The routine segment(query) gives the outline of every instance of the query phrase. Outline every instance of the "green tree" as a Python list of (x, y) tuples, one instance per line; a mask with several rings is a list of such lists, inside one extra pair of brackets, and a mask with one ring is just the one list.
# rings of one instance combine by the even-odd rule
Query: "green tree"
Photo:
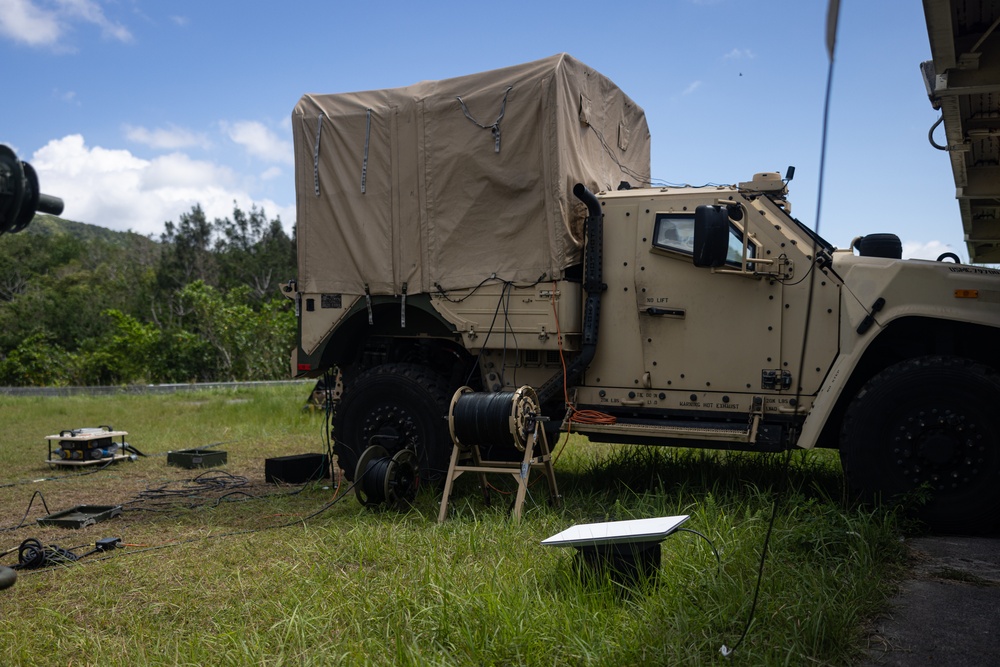
[(234, 205), (232, 217), (209, 222), (200, 206), (195, 206), (176, 223), (168, 222), (159, 242), (136, 234), (122, 233), (60, 219), (48, 219), (21, 234), (0, 239), (0, 384), (116, 384), (138, 382), (178, 382), (229, 379), (269, 379), (287, 377), (287, 354), (294, 341), (295, 321), (290, 302), (276, 294), (278, 282), (295, 276), (295, 248), (278, 219), (268, 220), (263, 210), (254, 206), (247, 213)]
[(248, 213), (234, 205), (232, 218), (214, 221), (219, 235), (216, 246), (220, 270), (219, 285), (225, 289), (232, 289), (242, 286), (249, 286), (251, 296), (259, 302), (276, 293), (278, 284), (295, 276), (295, 251), (292, 240), (285, 233), (279, 217), (268, 221), (264, 210), (253, 206)]
[(161, 287), (171, 291), (198, 280), (215, 286), (217, 278), (216, 260), (212, 251), (213, 223), (209, 222), (200, 205), (195, 205), (190, 212), (182, 214), (176, 224), (171, 221), (165, 222), (165, 232), (161, 234), (162, 254), (157, 273), (158, 282)]
[(44, 332), (38, 332), (24, 339), (0, 360), (0, 384), (8, 386), (63, 386), (69, 383), (69, 370), (74, 362), (74, 357), (53, 341), (51, 336)]
[(83, 348), (77, 371), (80, 384), (107, 385), (153, 381), (159, 374), (159, 368), (162, 364), (160, 357), (160, 345), (162, 333), (155, 325), (144, 323), (132, 316), (115, 309), (108, 309), (102, 314), (111, 321), (111, 330), (106, 336), (89, 340)]
[(257, 312), (247, 302), (251, 288), (244, 286), (224, 293), (200, 281), (196, 281), (182, 289), (179, 296), (187, 304), (189, 314), (184, 327), (206, 340), (216, 352), (216, 366), (222, 379), (265, 380), (284, 376), (284, 356), (293, 344), (295, 327), (294, 313), (276, 300), (269, 301)]

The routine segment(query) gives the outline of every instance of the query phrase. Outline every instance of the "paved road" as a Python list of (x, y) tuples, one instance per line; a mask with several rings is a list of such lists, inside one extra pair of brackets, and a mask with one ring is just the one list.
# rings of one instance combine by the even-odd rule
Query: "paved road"
[(872, 637), (867, 658), (860, 663), (861, 667), (915, 667), (920, 666), (963, 667), (1000, 665), (1000, 538), (923, 537), (907, 540), (911, 561), (911, 570), (900, 591), (893, 599), (890, 613), (878, 622)]

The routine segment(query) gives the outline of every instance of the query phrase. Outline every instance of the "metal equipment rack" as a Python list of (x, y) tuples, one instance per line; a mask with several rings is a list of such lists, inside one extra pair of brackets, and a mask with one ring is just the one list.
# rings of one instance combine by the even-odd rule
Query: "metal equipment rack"
[[(59, 434), (47, 436), (48, 454), (46, 461), (50, 466), (81, 467), (111, 463), (132, 458), (127, 452), (128, 446), (124, 439), (128, 432), (115, 430), (110, 426), (100, 426), (95, 428), (86, 428), (63, 430)], [(102, 456), (98, 458), (88, 458), (87, 453), (99, 448), (105, 448), (113, 444), (117, 444), (117, 452), (110, 456)], [(80, 458), (62, 458), (58, 456), (53, 457), (53, 441), (58, 443), (57, 449), (80, 452)], [(115, 443), (115, 438), (119, 438), (121, 442)]]

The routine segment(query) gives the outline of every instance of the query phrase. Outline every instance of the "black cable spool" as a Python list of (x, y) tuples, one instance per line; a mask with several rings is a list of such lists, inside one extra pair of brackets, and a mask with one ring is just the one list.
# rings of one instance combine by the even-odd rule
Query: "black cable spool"
[(386, 449), (379, 445), (372, 445), (364, 451), (358, 461), (355, 473), (355, 493), (360, 503), (368, 508), (382, 505), (391, 506), (401, 509), (414, 499), (419, 482), (419, 470), (416, 456), (412, 450), (403, 448), (390, 458)]
[(534, 432), (535, 419), (539, 413), (537, 397), (532, 387), (524, 386), (512, 392), (475, 392), (467, 386), (459, 389), (453, 396), (449, 411), (449, 426), (453, 440), (463, 449), (474, 445), (516, 449), (523, 452)]

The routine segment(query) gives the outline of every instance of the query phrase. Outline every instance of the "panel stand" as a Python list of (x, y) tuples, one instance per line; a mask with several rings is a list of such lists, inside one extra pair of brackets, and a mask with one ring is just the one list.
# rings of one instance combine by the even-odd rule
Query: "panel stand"
[(455, 480), (465, 472), (477, 472), (480, 487), (488, 505), (489, 501), (489, 486), (486, 478), (486, 474), (511, 474), (517, 481), (518, 487), (512, 512), (515, 519), (519, 521), (531, 471), (537, 469), (542, 470), (547, 479), (550, 497), (550, 501), (557, 506), (561, 504), (561, 497), (558, 492), (551, 455), (545, 432), (540, 423), (541, 418), (536, 418), (530, 443), (525, 448), (522, 461), (505, 461), (483, 460), (478, 444), (469, 445), (467, 449), (462, 447), (453, 435), (453, 448), (440, 508), (438, 522), (443, 523), (447, 516), (448, 504)]
[(578, 570), (586, 578), (607, 575), (614, 581), (629, 586), (655, 582), (660, 568), (661, 554), (661, 542), (689, 519), (689, 515), (672, 516), (576, 525), (542, 541), (543, 546), (576, 547)]

